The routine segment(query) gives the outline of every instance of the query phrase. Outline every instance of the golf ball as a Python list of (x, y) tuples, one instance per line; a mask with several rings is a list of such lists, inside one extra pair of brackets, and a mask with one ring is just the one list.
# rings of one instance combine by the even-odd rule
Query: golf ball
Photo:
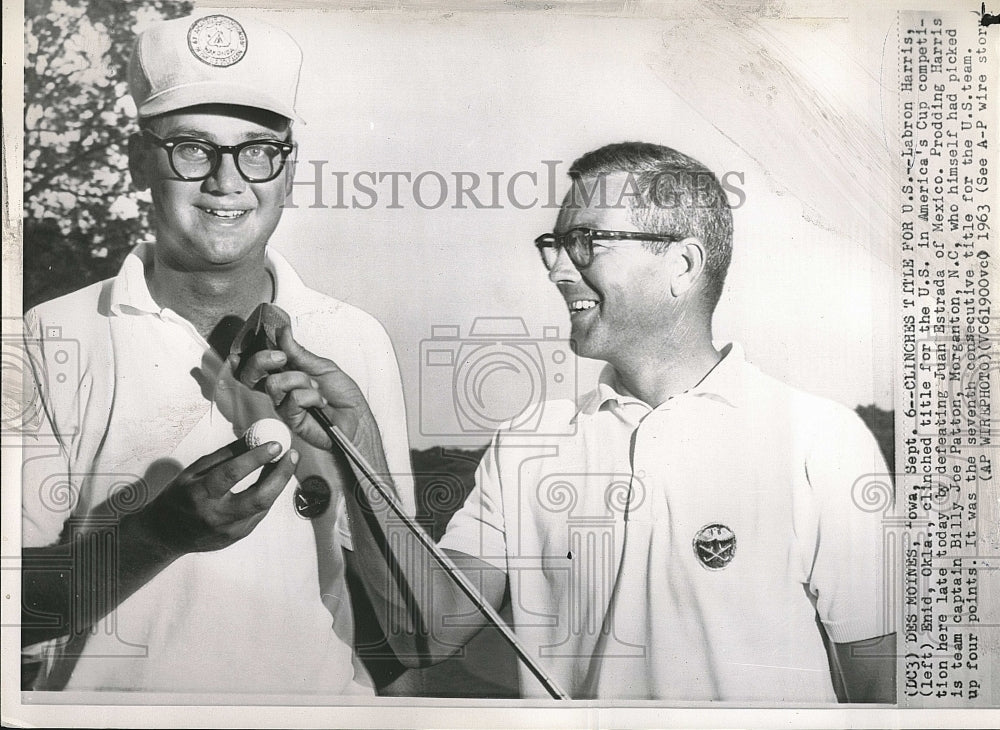
[(273, 418), (266, 418), (254, 422), (247, 430), (244, 435), (244, 440), (249, 450), (269, 442), (277, 442), (281, 447), (281, 451), (270, 462), (276, 462), (291, 447), (291, 433), (285, 424), (280, 420)]

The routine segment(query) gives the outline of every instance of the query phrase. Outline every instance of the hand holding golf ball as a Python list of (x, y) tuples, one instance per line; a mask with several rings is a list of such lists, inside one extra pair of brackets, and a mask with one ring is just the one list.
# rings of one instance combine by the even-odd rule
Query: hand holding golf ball
[(269, 442), (277, 442), (281, 447), (281, 451), (271, 459), (272, 463), (278, 461), (291, 445), (291, 433), (287, 427), (281, 420), (273, 418), (264, 418), (253, 423), (246, 431), (243, 437), (248, 449), (252, 449)]

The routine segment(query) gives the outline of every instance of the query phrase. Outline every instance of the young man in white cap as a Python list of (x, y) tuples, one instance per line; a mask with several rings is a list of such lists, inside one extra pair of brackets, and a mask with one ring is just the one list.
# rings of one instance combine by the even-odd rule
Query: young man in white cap
[[(863, 490), (888, 472), (873, 436), (850, 409), (783, 385), (749, 364), (736, 343), (715, 346), (711, 322), (729, 265), (733, 217), (718, 179), (699, 162), (667, 146), (623, 142), (582, 156), (570, 169), (573, 182), (552, 232), (535, 240), (551, 279), (567, 303), (576, 353), (608, 363), (596, 388), (579, 401), (546, 401), (537, 435), (500, 430), (480, 464), (475, 488), (440, 542), (495, 609), (509, 590), (515, 632), (543, 672), (572, 698), (690, 701), (787, 702), (894, 701), (895, 622), (885, 591), (882, 514), (890, 499), (873, 508)], [(443, 572), (398, 555), (412, 597), (428, 599), (414, 604), (395, 589), (401, 580), (386, 573), (381, 542), (358, 528), (353, 537), (369, 590), (400, 655), (419, 665), (448, 656), (475, 634), (484, 620)], [(376, 467), (383, 469), (377, 425), (351, 380), (335, 363), (314, 356), (287, 336), (279, 343), (292, 367), (267, 377), (268, 391), (284, 400), (278, 410), (294, 430), (320, 446), (326, 441), (305, 407), (322, 407)], [(520, 672), (524, 696), (548, 696), (530, 673)], [(272, 369), (261, 355), (246, 383)], [(348, 499), (355, 526), (365, 523), (356, 500)], [(387, 519), (378, 530), (397, 531)]]
[[(267, 246), (291, 183), (292, 130), (302, 51), (288, 34), (259, 20), (227, 13), (160, 22), (139, 35), (130, 61), (129, 82), (142, 130), (129, 140), (130, 168), (136, 185), (152, 194), (155, 241), (137, 244), (116, 277), (38, 306), (25, 317), (35, 383), (43, 410), (40, 428), (25, 439), (23, 481), (24, 655), (39, 670), (28, 688), (203, 693), (372, 694), (371, 681), (354, 655), (351, 601), (346, 587), (344, 548), (351, 548), (341, 488), (346, 471), (333, 459), (298, 440), (272, 465), (274, 443), (247, 450), (239, 438), (253, 421), (276, 415), (269, 397), (239, 385), (226, 358), (239, 328), (260, 303), (271, 302), (288, 312), (295, 334), (315, 350), (344, 363), (373, 407), (395, 472), (409, 473), (405, 417), (397, 364), (385, 330), (367, 313), (307, 288), (286, 261)], [(412, 485), (398, 480), (401, 500), (413, 511)]]

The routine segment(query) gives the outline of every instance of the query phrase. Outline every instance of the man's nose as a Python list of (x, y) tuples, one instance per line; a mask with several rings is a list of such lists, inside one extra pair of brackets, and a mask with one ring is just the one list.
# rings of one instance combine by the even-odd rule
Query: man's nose
[(564, 248), (560, 247), (555, 261), (549, 272), (549, 280), (554, 283), (567, 282), (574, 282), (580, 280), (580, 274)]
[(236, 165), (235, 158), (232, 154), (223, 153), (217, 169), (205, 182), (208, 191), (220, 194), (229, 194), (242, 192), (246, 187), (247, 183), (240, 173)]

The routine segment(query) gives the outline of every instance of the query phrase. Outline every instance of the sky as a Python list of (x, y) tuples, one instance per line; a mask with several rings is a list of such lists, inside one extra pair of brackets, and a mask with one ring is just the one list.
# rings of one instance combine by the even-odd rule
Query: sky
[[(609, 142), (636, 140), (665, 144), (696, 157), (728, 182), (735, 223), (734, 258), (715, 322), (716, 342), (740, 341), (753, 364), (797, 387), (853, 406), (892, 404), (892, 244), (895, 226), (887, 196), (893, 182), (881, 102), (883, 42), (894, 27), (891, 14), (870, 10), (802, 12), (792, 19), (675, 3), (658, 17), (649, 11), (611, 16), (588, 4), (546, 11), (540, 3), (529, 13), (392, 10), (361, 13), (347, 9), (262, 11), (261, 16), (293, 34), (306, 60), (300, 81), (297, 184), (272, 244), (294, 264), (308, 285), (369, 311), (384, 324), (396, 348), (406, 397), (412, 446), (485, 444), (493, 424), (525, 409), (526, 429), (540, 398), (582, 393), (592, 388), (602, 363), (576, 359), (568, 350), (568, 315), (531, 242), (552, 228), (571, 160)], [(477, 179), (476, 200), (457, 192)]]

